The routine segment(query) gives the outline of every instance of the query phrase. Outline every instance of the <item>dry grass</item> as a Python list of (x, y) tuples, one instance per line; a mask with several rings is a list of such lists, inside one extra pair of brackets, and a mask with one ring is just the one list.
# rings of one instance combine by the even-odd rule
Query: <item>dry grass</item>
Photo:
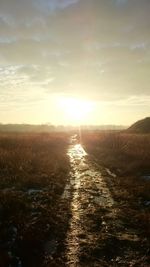
[[(48, 185), (53, 176), (67, 172), (67, 168), (65, 151), (67, 144), (67, 139), (65, 134), (32, 134), (28, 135), (24, 134), (20, 134), (18, 135), (4, 135), (0, 136), (0, 160), (1, 180), (0, 187), (4, 186), (4, 188), (9, 187), (15, 183), (15, 186), (28, 187), (35, 186)], [(64, 181), (62, 179), (62, 184)]]
[[(68, 176), (70, 169), (69, 161), (65, 151), (68, 149), (68, 135), (64, 133), (38, 134), (5, 134), (0, 134), (0, 267), (18, 266), (18, 258), (20, 258), (23, 266), (28, 267), (64, 266), (65, 258), (64, 259), (65, 240), (69, 225), (70, 213), (70, 204), (68, 200), (62, 200), (61, 198)], [(141, 179), (141, 175), (149, 173), (150, 169), (150, 136), (131, 135), (116, 133), (93, 133), (83, 132), (83, 144), (90, 155), (93, 155), (95, 160), (102, 165), (114, 170), (118, 175), (117, 177), (109, 177), (104, 173), (111, 181), (108, 185), (114, 197), (119, 204), (120, 216), (124, 218), (128, 223), (132, 223), (132, 228), (137, 228), (144, 238), (148, 235), (150, 218), (149, 206), (145, 205), (150, 198), (149, 194), (150, 190), (150, 185), (149, 181)], [(53, 243), (57, 245), (56, 250), (46, 258), (46, 248), (50, 249)]]
[[(69, 162), (66, 152), (68, 145), (68, 137), (66, 133), (34, 134), (1, 134), (0, 137), (0, 267), (17, 266), (17, 257), (21, 258), (23, 266), (43, 266), (45, 243), (55, 237), (58, 243), (64, 241), (68, 221), (68, 217), (63, 217), (64, 213), (69, 210), (68, 203), (63, 203), (63, 208), (60, 203), (60, 198), (68, 177), (68, 173), (70, 169)], [(57, 250), (61, 253), (61, 248)]]
[[(112, 171), (117, 174), (117, 177), (112, 177), (106, 178), (107, 182), (112, 184), (111, 190), (114, 198), (116, 199), (120, 206), (121, 216), (125, 216), (127, 221), (131, 224), (138, 229), (141, 234), (147, 237), (150, 233), (149, 227), (150, 223), (150, 180), (147, 180), (141, 177), (145, 175), (150, 175), (150, 135), (140, 135), (130, 134), (115, 132), (112, 133), (108, 132), (84, 132), (82, 136), (83, 145), (90, 155), (94, 156), (94, 160), (99, 164), (108, 168)], [(106, 173), (106, 177), (108, 176)]]
[(116, 132), (110, 133), (112, 132), (101, 132), (87, 133), (83, 132), (83, 142), (86, 148), (94, 155), (105, 165), (110, 167), (113, 170), (122, 175), (132, 174), (136, 174), (143, 175), (150, 172), (150, 135), (142, 135), (128, 134)]

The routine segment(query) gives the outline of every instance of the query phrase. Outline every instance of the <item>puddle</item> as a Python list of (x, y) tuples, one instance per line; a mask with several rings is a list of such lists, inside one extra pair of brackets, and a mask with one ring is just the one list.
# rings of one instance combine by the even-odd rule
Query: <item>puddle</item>
[(139, 241), (139, 237), (135, 234), (131, 233), (117, 233), (117, 236), (119, 240), (123, 240), (132, 241), (136, 242)]
[(36, 189), (32, 188), (30, 190), (29, 188), (27, 192), (28, 194), (29, 195), (41, 193), (44, 191), (40, 189)]
[(150, 181), (150, 175), (146, 175), (141, 177), (144, 179)]
[(118, 176), (112, 172), (107, 168), (106, 169), (107, 173), (111, 176), (115, 178)]
[[(84, 265), (83, 258), (88, 259), (88, 252), (92, 251), (94, 246), (96, 247), (100, 240), (100, 235), (104, 238), (109, 241), (109, 238), (112, 233), (119, 241), (139, 241), (139, 238), (134, 230), (125, 228), (123, 220), (117, 222), (118, 211), (117, 210), (109, 189), (109, 185), (105, 181), (106, 175), (103, 176), (103, 167), (102, 170), (102, 174), (92, 162), (88, 160), (87, 154), (80, 143), (78, 145), (74, 138), (73, 141), (69, 148), (68, 153), (70, 160), (71, 167), (70, 178), (64, 190), (63, 197), (68, 198), (68, 201), (70, 201), (71, 217), (67, 234), (66, 243), (66, 248), (67, 266), (71, 267), (90, 266), (104, 266), (102, 265), (96, 265), (96, 262), (88, 262), (89, 265)], [(108, 176), (116, 177), (117, 176), (108, 169), (106, 169)], [(105, 246), (102, 239), (102, 247)], [(149, 205), (148, 201), (147, 205)]]
[(144, 205), (147, 207), (149, 207), (150, 205), (150, 201), (148, 200), (149, 201), (144, 201)]
[[(83, 148), (81, 144), (77, 144), (75, 137), (74, 137), (70, 146), (68, 153), (72, 170), (70, 174), (70, 180), (66, 186), (64, 192), (62, 196), (64, 198), (69, 198), (71, 195), (71, 208), (72, 216), (70, 221), (69, 228), (67, 235), (66, 243), (67, 247), (67, 260), (68, 266), (74, 267), (79, 265), (79, 257), (81, 248), (83, 241), (82, 235), (84, 237), (84, 243), (91, 244), (95, 238), (89, 232), (85, 230), (85, 223), (84, 219), (87, 215), (91, 213), (91, 209), (96, 205), (105, 208), (110, 208), (114, 203), (109, 190), (100, 172), (95, 170), (94, 166), (89, 165), (87, 158), (87, 154)], [(71, 193), (68, 191), (72, 190)]]
[(64, 189), (64, 191), (62, 195), (62, 199), (66, 199), (70, 198), (71, 192), (71, 185), (69, 184), (67, 184)]

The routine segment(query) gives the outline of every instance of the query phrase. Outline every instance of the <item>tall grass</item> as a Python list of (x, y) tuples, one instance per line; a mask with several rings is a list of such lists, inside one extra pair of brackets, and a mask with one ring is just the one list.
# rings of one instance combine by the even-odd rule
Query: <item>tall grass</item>
[(90, 155), (94, 156), (94, 160), (98, 162), (101, 165), (108, 168), (117, 174), (116, 178), (115, 176), (110, 177), (106, 173), (106, 181), (108, 182), (108, 186), (112, 185), (111, 189), (114, 199), (119, 203), (122, 216), (125, 216), (128, 221), (142, 233), (147, 237), (149, 235), (150, 237), (150, 227), (149, 229), (150, 221), (150, 179), (145, 179), (144, 176), (149, 175), (150, 177), (150, 135), (144, 135), (128, 134), (121, 132), (83, 132), (82, 137), (83, 145)]
[(13, 134), (0, 134), (0, 267), (17, 266), (18, 257), (24, 266), (33, 267), (43, 266), (44, 254), (44, 247), (46, 242), (53, 239), (53, 234), (57, 239), (58, 243), (60, 238), (62, 243), (65, 238), (65, 234), (68, 220), (67, 216), (63, 217), (65, 210), (69, 209), (68, 203), (64, 203), (62, 209), (60, 202), (60, 198), (63, 192), (67, 180), (70, 167), (68, 158), (66, 152), (68, 148), (68, 137), (66, 133), (35, 134)]
[(119, 172), (122, 174), (130, 174), (132, 173), (141, 174), (150, 173), (150, 135), (144, 135), (128, 134), (116, 132), (110, 133), (112, 132), (103, 132), (99, 133), (95, 132), (93, 133), (89, 133), (83, 132), (83, 143), (87, 149), (101, 161), (104, 165), (108, 166), (117, 172)]
[[(66, 154), (67, 140), (67, 134), (56, 134), (32, 134), (4, 135), (0, 136), (0, 168), (1, 172), (0, 174), (1, 178), (0, 187), (13, 186), (15, 183), (15, 186), (30, 186), (33, 184), (38, 186), (38, 184), (44, 185), (48, 184), (55, 175), (62, 174), (68, 171), (68, 167)], [(64, 182), (63, 178), (60, 182)]]

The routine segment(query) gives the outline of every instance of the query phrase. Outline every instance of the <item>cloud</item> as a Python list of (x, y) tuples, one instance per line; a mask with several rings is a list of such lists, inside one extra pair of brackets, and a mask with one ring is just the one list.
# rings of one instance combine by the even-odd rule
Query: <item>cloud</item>
[(64, 9), (79, 2), (79, 0), (21, 0), (23, 1), (17, 0), (10, 1), (8, 0), (1, 0), (0, 18), (1, 17), (3, 17), (3, 20), (9, 24), (15, 24), (13, 25), (20, 23), (26, 23), (38, 18), (44, 17), (45, 15), (49, 15), (58, 10)]
[(75, 0), (21, 0), (1, 0), (0, 19), (0, 58), (1, 62), (0, 79), (1, 84), (0, 93), (7, 94), (16, 91), (19, 97), (17, 101), (21, 98), (23, 102), (24, 90), (28, 91), (26, 96), (29, 100), (32, 86), (35, 96), (37, 91), (41, 97), (46, 93), (52, 94), (56, 92), (91, 97), (95, 99), (110, 100), (114, 101), (123, 98), (134, 96), (150, 95), (149, 85), (150, 81), (150, 62), (149, 58), (150, 48), (150, 37), (149, 33), (150, 21), (149, 13), (150, 11), (150, 4), (148, 0), (119, 1)]
[(132, 96), (119, 99), (112, 101), (113, 100), (107, 101), (101, 101), (101, 105), (112, 106), (127, 107), (129, 108), (134, 107), (132, 108), (137, 107), (141, 108), (144, 107), (149, 107), (150, 105), (150, 96), (144, 95), (139, 96), (133, 95)]
[[(1, 66), (0, 69), (0, 101), (1, 105), (0, 107), (0, 111), (10, 109), (11, 107), (16, 108), (21, 108), (29, 106), (33, 106), (37, 104), (37, 103), (44, 102), (47, 97), (46, 90), (47, 86), (54, 80), (54, 77), (49, 74), (51, 73), (49, 69), (45, 69), (45, 72), (41, 67), (41, 66), (36, 65), (30, 66), (32, 65), (9, 65), (7, 66)], [(37, 77), (40, 76), (39, 78)]]
[(115, 0), (113, 1), (117, 4), (115, 5), (122, 6), (123, 6), (128, 3), (128, 0)]
[(36, 2), (35, 0), (33, 4), (39, 8), (41, 10), (47, 12), (45, 13), (49, 12), (53, 12), (57, 10), (58, 9), (64, 9), (70, 6), (71, 5), (75, 4), (79, 2), (79, 0), (37, 0)]

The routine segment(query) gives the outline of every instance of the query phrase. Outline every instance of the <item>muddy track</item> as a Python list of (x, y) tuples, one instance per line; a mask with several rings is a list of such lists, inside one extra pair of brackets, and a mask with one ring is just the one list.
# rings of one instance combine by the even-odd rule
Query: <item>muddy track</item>
[[(17, 187), (1, 189), (0, 192), (3, 196), (7, 204), (11, 203), (11, 198), (14, 202), (14, 207), (20, 203), (18, 210), (19, 216), (14, 209), (7, 212), (9, 216), (5, 220), (0, 222), (0, 233), (2, 237), (0, 241), (0, 267), (86, 267), (114, 267), (118, 266), (125, 267), (149, 267), (150, 265), (148, 238), (144, 235), (140, 234), (140, 226), (132, 218), (132, 214), (137, 215), (138, 211), (134, 207), (130, 207), (133, 203), (121, 199), (120, 196), (123, 192), (124, 188), (117, 185), (117, 177), (108, 170), (99, 165), (94, 157), (86, 153), (81, 144), (77, 142), (76, 137), (72, 137), (68, 152), (68, 156), (70, 160), (70, 171), (69, 175), (63, 174), (65, 183), (61, 184), (62, 181), (60, 177), (55, 177), (49, 185), (44, 187), (24, 189), (17, 190)], [(66, 183), (67, 177), (69, 181)], [(20, 209), (22, 212), (20, 217)]]
[[(119, 211), (118, 204), (115, 203), (110, 192), (108, 183), (106, 183), (105, 179), (100, 170), (97, 170), (96, 166), (88, 161), (88, 157), (81, 144), (77, 144), (74, 137), (73, 139), (68, 152), (72, 169), (70, 175), (70, 180), (66, 186), (63, 196), (66, 199), (71, 199), (71, 216), (66, 241), (66, 256), (67, 262), (64, 266), (77, 267), (86, 266), (90, 267), (101, 266), (149, 266), (147, 265), (140, 265), (140, 257), (138, 249), (141, 246), (138, 235), (135, 230), (130, 228), (119, 216)], [(136, 261), (139, 256), (139, 265), (135, 265)]]

